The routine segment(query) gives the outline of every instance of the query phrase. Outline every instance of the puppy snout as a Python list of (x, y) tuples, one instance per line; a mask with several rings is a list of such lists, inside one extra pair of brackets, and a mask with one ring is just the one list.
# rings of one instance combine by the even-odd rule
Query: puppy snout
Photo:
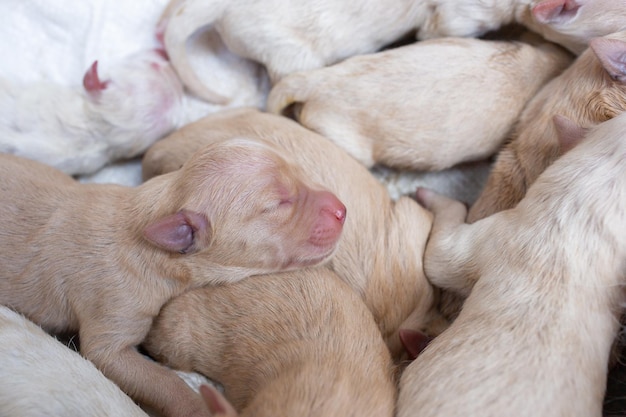
[(344, 224), (346, 218), (347, 210), (344, 204), (333, 194), (329, 192), (322, 192), (320, 198), (322, 202), (321, 211), (322, 215), (326, 215), (337, 221), (342, 225)]

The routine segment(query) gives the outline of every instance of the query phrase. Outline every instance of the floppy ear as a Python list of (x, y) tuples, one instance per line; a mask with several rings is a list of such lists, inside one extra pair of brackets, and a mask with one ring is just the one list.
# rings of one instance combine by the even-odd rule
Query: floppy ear
[(587, 130), (580, 126), (567, 117), (560, 115), (556, 115), (552, 118), (557, 132), (558, 139), (561, 150), (561, 154), (563, 154), (575, 147), (584, 137)]
[(613, 79), (622, 83), (626, 82), (626, 42), (617, 39), (603, 38), (595, 38), (590, 41), (590, 47), (598, 58), (605, 69)]
[(176, 213), (166, 216), (155, 221), (147, 226), (144, 231), (144, 237), (150, 242), (161, 249), (172, 252), (187, 253), (193, 252), (210, 245), (212, 230), (208, 219), (202, 214), (186, 210), (182, 210)]
[(99, 77), (98, 72), (98, 62), (96, 59), (90, 67), (86, 72), (83, 78), (83, 86), (88, 95), (92, 98), (97, 98), (102, 90), (106, 89), (109, 81), (102, 82)]
[(536, 4), (532, 9), (532, 15), (537, 22), (544, 24), (564, 23), (574, 17), (576, 13), (581, 6), (577, 0), (544, 0)]

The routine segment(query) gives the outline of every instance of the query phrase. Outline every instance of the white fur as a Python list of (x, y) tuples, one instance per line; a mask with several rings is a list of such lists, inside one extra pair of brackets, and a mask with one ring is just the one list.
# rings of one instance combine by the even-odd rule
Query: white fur
[(432, 283), (469, 295), (458, 318), (405, 370), (400, 383), (398, 417), (419, 416), (545, 416), (584, 417), (601, 416), (610, 350), (618, 331), (626, 276), (626, 113), (592, 128), (579, 144), (544, 171), (516, 208), (498, 213), (472, 224), (463, 224), (467, 209), (460, 203), (422, 191), (422, 199), (436, 214), (425, 256), (425, 272)]
[[(164, 43), (172, 62), (184, 84), (197, 95), (213, 102), (227, 102), (231, 98), (222, 96), (215, 86), (223, 75), (215, 72), (213, 82), (202, 82), (190, 66), (185, 45), (189, 38), (204, 30), (215, 30), (232, 53), (264, 65), (267, 69), (273, 82), (292, 72), (317, 68), (334, 63), (353, 55), (373, 52), (394, 41), (413, 29), (423, 18), (426, 8), (425, 2), (410, 0), (361, 0), (357, 2), (349, 0), (288, 1), (274, 0), (174, 0), (170, 11), (164, 21), (165, 30)], [(205, 51), (205, 55), (216, 59), (215, 52)]]
[(88, 361), (75, 352), (46, 333), (38, 326), (6, 307), (0, 305), (0, 357), (2, 361), (0, 368), (0, 414), (4, 417), (146, 417), (148, 415)]
[[(0, 3), (0, 53), (10, 57), (0, 67), (0, 151), (11, 153), (50, 164), (70, 174), (93, 173), (109, 162), (131, 158), (141, 154), (150, 145), (176, 128), (224, 107), (202, 101), (183, 92), (183, 88), (169, 64), (154, 49), (161, 46), (157, 38), (157, 20), (166, 4), (165, 0), (140, 0), (121, 6), (104, 0), (91, 0), (82, 2), (52, 3), (39, 0), (9, 0)], [(224, 84), (239, 87), (230, 106), (263, 106), (268, 87), (261, 74), (255, 74), (255, 83), (242, 85), (237, 78), (223, 80)], [(99, 95), (87, 92), (80, 84), (85, 72), (97, 59), (102, 81), (109, 83)], [(192, 43), (191, 47), (224, 47), (213, 38), (205, 36)], [(211, 72), (211, 62), (204, 60), (193, 63), (203, 72)]]
[[(578, 55), (588, 46), (590, 39), (626, 29), (626, 0), (463, 0), (433, 0), (434, 10), (430, 17), (419, 30), (418, 39), (426, 39), (445, 36), (479, 36), (489, 31), (498, 29), (504, 25), (515, 22), (541, 34), (547, 39), (560, 44)], [(547, 19), (536, 13), (535, 6), (540, 8), (549, 3), (553, 4), (555, 12)], [(561, 8), (559, 2), (566, 7)]]

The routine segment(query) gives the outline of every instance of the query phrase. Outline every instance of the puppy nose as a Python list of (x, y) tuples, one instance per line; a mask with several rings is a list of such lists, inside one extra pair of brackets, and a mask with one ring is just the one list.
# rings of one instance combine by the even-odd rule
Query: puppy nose
[(333, 194), (325, 191), (320, 193), (321, 207), (321, 211), (329, 214), (332, 216), (342, 225), (344, 224), (346, 218), (347, 210), (344, 204)]

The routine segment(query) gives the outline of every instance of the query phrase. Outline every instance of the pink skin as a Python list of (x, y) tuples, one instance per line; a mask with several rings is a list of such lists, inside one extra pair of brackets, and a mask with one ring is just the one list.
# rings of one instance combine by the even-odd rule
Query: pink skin
[(407, 353), (410, 360), (414, 360), (427, 346), (433, 339), (433, 338), (421, 332), (413, 330), (407, 329), (399, 329), (399, 335), (400, 339)]
[(325, 246), (331, 241), (335, 241), (340, 235), (346, 216), (346, 208), (342, 202), (334, 195), (327, 191), (318, 191), (313, 194), (313, 198), (319, 208), (320, 218), (315, 224), (311, 233), (309, 240), (311, 244), (319, 246)]
[(533, 15), (537, 21), (544, 23), (551, 21), (556, 17), (560, 15), (571, 14), (575, 13), (580, 6), (569, 0), (548, 0), (540, 3), (533, 7), (532, 12)]
[(102, 82), (99, 77), (97, 68), (98, 64), (97, 59), (86, 72), (83, 79), (83, 85), (86, 91), (91, 95), (96, 95), (107, 87), (109, 81)]

